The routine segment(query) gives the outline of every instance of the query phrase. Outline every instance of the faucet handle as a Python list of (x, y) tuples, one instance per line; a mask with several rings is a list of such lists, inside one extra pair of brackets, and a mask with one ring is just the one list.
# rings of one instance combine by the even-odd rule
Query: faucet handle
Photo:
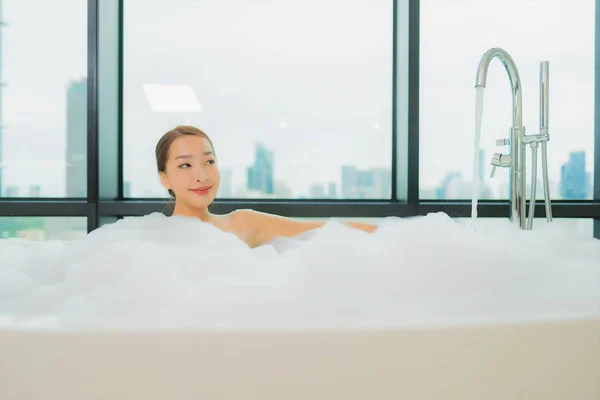
[(497, 146), (510, 145), (510, 139), (508, 138), (504, 138), (506, 139), (500, 139), (496, 140), (496, 144)]
[(493, 178), (495, 174), (496, 166), (494, 165), (493, 164), (490, 176), (490, 178)]
[(491, 179), (494, 176), (496, 167), (509, 167), (511, 164), (511, 156), (506, 154), (498, 153), (494, 153), (494, 154), (491, 161), (492, 169), (490, 177)]

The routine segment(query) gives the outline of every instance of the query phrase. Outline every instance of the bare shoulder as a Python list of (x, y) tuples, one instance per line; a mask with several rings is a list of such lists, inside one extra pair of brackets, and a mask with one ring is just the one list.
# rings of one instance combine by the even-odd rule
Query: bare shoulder
[(264, 229), (276, 224), (297, 224), (303, 222), (273, 214), (266, 213), (249, 209), (238, 209), (229, 214), (232, 222), (232, 224), (239, 226), (251, 226), (260, 229)]
[(260, 213), (250, 209), (238, 209), (228, 214), (229, 224), (231, 230), (235, 232), (237, 236), (243, 239), (246, 243), (252, 247), (260, 244), (257, 239), (260, 223)]
[(249, 209), (238, 209), (228, 214), (232, 226), (246, 226), (247, 224), (256, 223), (260, 218), (259, 213), (253, 210)]
[(234, 211), (229, 214), (230, 222), (233, 228), (237, 230), (259, 230), (273, 218), (282, 218), (277, 216), (270, 214), (257, 211), (250, 209), (239, 209)]
[(232, 213), (232, 223), (239, 229), (245, 229), (251, 232), (255, 245), (261, 245), (269, 242), (279, 236), (295, 236), (303, 232), (322, 226), (323, 222), (319, 221), (304, 221), (272, 214), (257, 211), (249, 209), (241, 209)]

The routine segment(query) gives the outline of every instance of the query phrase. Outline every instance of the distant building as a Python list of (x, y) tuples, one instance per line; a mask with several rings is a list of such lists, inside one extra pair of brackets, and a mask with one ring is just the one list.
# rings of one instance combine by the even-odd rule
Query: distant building
[(35, 198), (37, 198), (41, 197), (41, 186), (37, 185), (31, 185), (29, 188), (29, 192), (28, 197)]
[(123, 184), (123, 197), (126, 198), (130, 198), (131, 196), (131, 183), (128, 181), (124, 181)]
[(589, 176), (585, 170), (585, 161), (586, 155), (584, 151), (578, 151), (569, 153), (569, 159), (561, 168), (560, 194), (563, 199), (584, 199), (588, 198), (588, 194), (589, 184), (588, 185)]
[(274, 153), (261, 143), (257, 143), (255, 149), (255, 160), (253, 165), (247, 168), (247, 187), (248, 191), (256, 191), (265, 194), (274, 194), (274, 182), (273, 178), (274, 166)]
[[(470, 180), (464, 180), (461, 173), (456, 171), (447, 173), (436, 190), (436, 199), (471, 199), (473, 196), (474, 186), (474, 182)], [(485, 181), (480, 179), (478, 186), (478, 199), (489, 199), (493, 198), (493, 194)]]
[(337, 186), (335, 182), (330, 182), (328, 186), (328, 198), (333, 199), (337, 198)]
[(86, 78), (82, 80), (70, 83), (67, 89), (67, 134), (66, 142), (67, 146), (66, 153), (67, 160), (66, 175), (66, 197), (87, 197), (87, 90), (87, 83)]
[(14, 198), (19, 197), (19, 189), (18, 187), (13, 185), (10, 185), (6, 187), (6, 197), (10, 198)]
[(386, 199), (391, 198), (391, 170), (382, 168), (376, 168), (368, 170), (360, 170), (355, 166), (348, 165), (342, 166), (341, 193), (342, 198), (349, 199)]
[(315, 184), (310, 186), (309, 191), (309, 197), (311, 198), (318, 199), (322, 199), (326, 198), (324, 185), (320, 184)]
[(329, 182), (327, 185), (323, 184), (314, 184), (309, 187), (309, 194), (308, 198), (315, 199), (333, 199), (337, 198), (337, 186), (335, 182)]

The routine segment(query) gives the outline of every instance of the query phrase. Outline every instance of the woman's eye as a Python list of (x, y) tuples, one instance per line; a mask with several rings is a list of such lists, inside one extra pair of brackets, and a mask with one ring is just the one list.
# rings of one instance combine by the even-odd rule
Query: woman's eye
[(213, 164), (215, 163), (215, 160), (208, 160), (207, 163), (212, 165)]
[(189, 163), (185, 163), (183, 164), (182, 164), (178, 167), (181, 168), (187, 168), (191, 166)]

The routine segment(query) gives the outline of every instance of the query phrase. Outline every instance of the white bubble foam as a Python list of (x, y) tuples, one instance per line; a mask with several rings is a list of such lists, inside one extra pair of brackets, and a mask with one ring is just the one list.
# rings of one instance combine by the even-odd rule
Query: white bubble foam
[(277, 238), (272, 244), (252, 249), (237, 238), (197, 219), (177, 217), (171, 218), (156, 213), (147, 216), (130, 218), (102, 227), (78, 242), (29, 242), (19, 239), (0, 239), (0, 329), (281, 329), (402, 327), (411, 325), (548, 320), (569, 318), (600, 317), (600, 241), (554, 224), (539, 227), (532, 231), (522, 231), (507, 222), (488, 232), (455, 222), (442, 213), (405, 219), (385, 218), (376, 233), (368, 234), (331, 220), (322, 228), (292, 239)]

